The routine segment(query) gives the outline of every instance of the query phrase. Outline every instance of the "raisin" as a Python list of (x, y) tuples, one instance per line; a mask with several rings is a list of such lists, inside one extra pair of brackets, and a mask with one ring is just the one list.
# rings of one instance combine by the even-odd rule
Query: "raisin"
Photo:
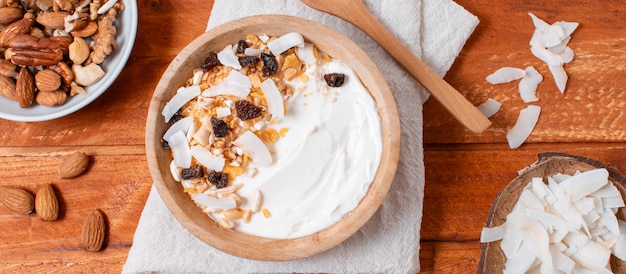
[(254, 56), (244, 56), (238, 58), (239, 62), (239, 64), (243, 67), (245, 67), (254, 68), (256, 65), (260, 60), (258, 57)]
[(237, 42), (236, 53), (240, 53), (238, 54), (244, 53), (245, 49), (249, 47), (246, 41), (245, 40), (241, 40)]
[(228, 132), (228, 126), (226, 122), (220, 119), (214, 117), (210, 117), (212, 118), (210, 119), (215, 137), (221, 138), (226, 136)]
[(278, 65), (274, 55), (271, 54), (261, 53), (261, 59), (263, 62), (263, 66), (262, 71), (264, 76), (269, 76), (273, 75), (277, 72), (278, 68)]
[(161, 143), (163, 148), (165, 149), (169, 149), (171, 148), (168, 142), (169, 141), (167, 141), (163, 139), (161, 139)]
[(211, 171), (208, 175), (207, 177), (208, 181), (214, 185), (219, 189), (227, 186), (228, 184), (228, 176), (226, 173), (215, 171)]
[(240, 100), (235, 103), (235, 107), (237, 112), (237, 116), (242, 120), (247, 120), (255, 118), (261, 115), (261, 109), (250, 102), (246, 100)]
[(182, 178), (185, 179), (199, 178), (204, 176), (204, 171), (202, 167), (203, 166), (191, 166), (190, 168), (186, 168), (182, 170)]
[(182, 111), (182, 109), (179, 109), (170, 119), (168, 123), (171, 125), (172, 125), (183, 118)]
[(324, 75), (324, 79), (329, 87), (339, 87), (343, 85), (345, 78), (345, 74), (335, 73), (329, 73), (331, 74), (326, 74)]
[(206, 71), (207, 71), (213, 68), (213, 67), (220, 66), (222, 65), (219, 60), (216, 52), (212, 52), (208, 54), (204, 62), (201, 66), (202, 69)]

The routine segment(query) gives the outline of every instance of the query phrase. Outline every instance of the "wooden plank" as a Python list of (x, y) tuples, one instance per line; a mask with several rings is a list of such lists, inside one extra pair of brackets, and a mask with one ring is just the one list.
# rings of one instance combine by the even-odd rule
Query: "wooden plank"
[[(57, 170), (60, 157), (30, 156), (0, 157), (3, 177), (0, 185), (22, 187), (34, 194), (42, 183), (52, 183), (59, 198), (60, 206), (60, 218), (53, 222), (42, 222), (36, 214), (22, 215), (10, 212), (7, 208), (0, 206), (0, 222), (4, 228), (0, 230), (0, 256), (3, 260), (0, 264), (0, 272), (43, 272), (47, 269), (61, 268), (70, 272), (77, 272), (87, 269), (91, 272), (108, 272), (112, 269), (121, 269), (131, 245), (137, 223), (151, 187), (151, 179), (147, 171), (145, 155), (92, 155), (91, 165), (87, 173), (73, 179), (58, 179)], [(102, 252), (87, 252), (82, 249), (80, 236), (84, 218), (94, 208), (100, 208), (106, 216), (108, 228), (106, 246)]]
[(559, 145), (541, 144), (528, 149), (516, 150), (499, 149), (490, 145), (477, 146), (473, 145), (441, 146), (426, 146), (424, 159), (426, 168), (426, 179), (421, 237), (426, 241), (470, 241), (479, 239), (481, 230), (486, 220), (491, 204), (500, 190), (513, 179), (517, 176), (517, 171), (535, 162), (539, 153), (549, 151), (563, 152), (591, 158), (600, 161), (622, 173), (626, 173), (626, 145), (601, 144), (593, 145)]
[(478, 264), (480, 253), (481, 244), (477, 241), (465, 242), (438, 242), (422, 241), (420, 247), (420, 273), (432, 274), (441, 273), (475, 273), (478, 268)]
[[(513, 126), (521, 109), (527, 106), (519, 97), (516, 82), (498, 85), (491, 85), (485, 81), (485, 77), (500, 67), (507, 66), (523, 68), (532, 65), (545, 77), (537, 92), (540, 101), (532, 104), (542, 106), (542, 113), (535, 131), (528, 137), (528, 142), (620, 142), (626, 139), (626, 117), (622, 114), (626, 103), (622, 85), (626, 80), (621, 64), (626, 57), (626, 43), (623, 19), (618, 1), (589, 2), (553, 1), (538, 3), (518, 0), (495, 3), (487, 1), (456, 1), (482, 20), (468, 41), (456, 62), (447, 74), (446, 79), (476, 105), (493, 98), (503, 103), (502, 110), (490, 119), (494, 124), (481, 135), (471, 134), (451, 118), (435, 100), (429, 100), (424, 107), (424, 140), (428, 143), (506, 143), (506, 130)], [(574, 60), (565, 66), (570, 79), (565, 94), (559, 93), (545, 64), (530, 53), (529, 41), (534, 29), (527, 12), (532, 12), (549, 23), (561, 20), (580, 22), (580, 27), (575, 31), (569, 44), (576, 54)]]

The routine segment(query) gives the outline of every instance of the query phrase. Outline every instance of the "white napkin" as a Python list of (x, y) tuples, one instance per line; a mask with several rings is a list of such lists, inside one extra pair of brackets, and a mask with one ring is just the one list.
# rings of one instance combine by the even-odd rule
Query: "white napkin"
[[(321, 272), (330, 273), (414, 273), (419, 271), (419, 248), (424, 182), (422, 123), (422, 105), (428, 97), (428, 93), (370, 38), (348, 23), (333, 16), (316, 11), (294, 0), (216, 0), (208, 24), (209, 28), (236, 18), (258, 14), (289, 14), (317, 21), (336, 29), (360, 45), (379, 66), (394, 93), (400, 116), (402, 131), (401, 155), (397, 173), (390, 191), (379, 210), (366, 225), (353, 236), (338, 246), (315, 256), (299, 260), (283, 262), (267, 262), (244, 259), (227, 254), (213, 248), (196, 238), (174, 219), (153, 186), (135, 233), (134, 242), (123, 270), (124, 273), (150, 272), (177, 273), (185, 272), (204, 273), (208, 272), (215, 273)], [(365, 0), (366, 5), (375, 16), (418, 56), (441, 75), (446, 73), (479, 20), (451, 0)]]

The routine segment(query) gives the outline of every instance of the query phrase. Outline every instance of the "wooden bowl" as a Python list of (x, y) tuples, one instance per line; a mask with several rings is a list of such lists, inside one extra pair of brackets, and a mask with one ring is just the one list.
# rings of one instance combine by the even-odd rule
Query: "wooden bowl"
[[(315, 22), (295, 17), (274, 15), (261, 15), (236, 20), (217, 27), (201, 35), (181, 51), (165, 71), (152, 97), (147, 119), (146, 138), (147, 159), (155, 185), (168, 208), (179, 222), (199, 239), (218, 249), (236, 256), (257, 260), (276, 261), (290, 260), (308, 257), (332, 248), (348, 238), (363, 226), (377, 210), (385, 197), (393, 180), (399, 156), (400, 138), (400, 130), (398, 114), (393, 96), (382, 74), (362, 49), (350, 40), (332, 29)], [(293, 239), (268, 239), (225, 229), (221, 227), (197, 207), (183, 190), (181, 184), (173, 180), (168, 167), (172, 159), (170, 151), (162, 147), (161, 138), (167, 126), (161, 113), (165, 104), (174, 94), (178, 87), (182, 86), (195, 68), (199, 68), (209, 52), (222, 50), (225, 45), (235, 43), (249, 34), (276, 36), (296, 31), (302, 34), (306, 40), (315, 44), (319, 49), (348, 64), (356, 73), (367, 88), (376, 102), (381, 119), (383, 146), (380, 165), (374, 180), (365, 196), (356, 208), (331, 227), (309, 236)]]
[[(567, 174), (573, 174), (577, 171), (586, 171), (599, 168), (606, 168), (609, 172), (609, 180), (618, 188), (621, 193), (622, 197), (626, 197), (626, 179), (616, 171), (595, 160), (578, 156), (560, 153), (543, 153), (538, 155), (538, 161), (528, 167), (516, 178), (500, 191), (493, 203), (486, 224), (487, 227), (493, 227), (501, 225), (506, 221), (506, 217), (513, 209), (519, 198), (520, 194), (533, 177), (540, 177), (544, 178), (558, 173)], [(502, 273), (506, 262), (506, 258), (500, 247), (500, 241), (495, 241), (489, 243), (483, 244), (479, 264), (478, 273)], [(611, 255), (611, 266), (614, 273), (626, 273), (626, 263)], [(617, 212), (617, 217), (622, 220), (626, 220), (626, 209), (622, 208)]]

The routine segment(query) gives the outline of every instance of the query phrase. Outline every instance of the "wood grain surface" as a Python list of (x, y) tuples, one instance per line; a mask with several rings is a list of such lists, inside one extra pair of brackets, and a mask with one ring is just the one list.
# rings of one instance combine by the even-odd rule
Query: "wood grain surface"
[[(424, 129), (426, 180), (420, 251), (421, 268), (424, 273), (476, 273), (481, 246), (478, 240), (492, 202), (499, 190), (515, 177), (518, 170), (535, 161), (538, 153), (549, 151), (564, 152), (593, 158), (626, 174), (626, 98), (623, 93), (626, 76), (626, 35), (624, 29), (626, 16), (622, 1), (579, 1), (575, 0), (521, 1), (456, 0), (460, 4), (477, 16), (481, 21), (445, 78), (475, 105), (493, 97), (503, 103), (501, 111), (491, 118), (493, 125), (482, 134), (473, 134), (463, 127), (435, 100), (429, 100), (424, 107)], [(44, 223), (34, 215), (25, 216), (15, 214), (0, 206), (0, 272), (5, 273), (119, 273), (126, 259), (136, 226), (152, 183), (147, 166), (144, 145), (146, 116), (151, 96), (164, 70), (180, 50), (205, 30), (213, 1), (190, 0), (186, 1), (139, 0), (139, 25), (137, 39), (130, 60), (120, 77), (104, 95), (82, 110), (63, 118), (47, 122), (23, 123), (0, 120), (0, 185), (21, 186), (34, 193), (41, 183), (50, 182), (60, 194), (62, 213), (58, 222)], [(528, 42), (534, 30), (527, 12), (532, 12), (550, 23), (560, 20), (581, 22), (569, 45), (577, 55), (565, 68), (570, 78), (565, 94), (559, 94), (545, 65), (531, 55)], [(525, 104), (518, 97), (516, 83), (493, 85), (487, 83), (484, 77), (502, 66), (525, 67), (532, 64), (544, 77), (538, 92), (542, 113), (536, 129), (521, 148), (510, 150), (504, 136)], [(100, 208), (107, 216), (108, 236), (104, 250), (96, 253), (84, 251), (80, 245), (80, 230), (85, 216), (93, 208)], [(56, 170), (63, 154), (80, 149), (92, 156), (88, 173), (75, 179), (58, 180)]]

